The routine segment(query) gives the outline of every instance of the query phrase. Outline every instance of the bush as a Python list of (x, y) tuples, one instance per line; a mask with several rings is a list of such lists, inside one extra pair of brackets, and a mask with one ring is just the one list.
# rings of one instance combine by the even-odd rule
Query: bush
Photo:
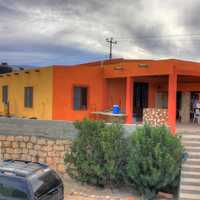
[(79, 135), (75, 140), (71, 148), (70, 152), (66, 153), (65, 158), (65, 162), (68, 173), (73, 177), (83, 182), (86, 182), (90, 184), (100, 185), (103, 186), (107, 184), (115, 184), (120, 183), (123, 179), (123, 174), (126, 170), (125, 171), (126, 163), (126, 141), (123, 137), (123, 130), (121, 126), (117, 124), (107, 125), (100, 121), (93, 121), (85, 120), (82, 122), (75, 122), (75, 126), (79, 131)]
[(143, 127), (137, 128), (130, 138), (129, 153), (127, 168), (127, 175), (130, 183), (144, 195), (144, 199), (152, 200), (156, 198), (155, 197), (158, 191), (170, 186), (171, 185), (177, 184), (177, 180), (180, 175), (181, 161), (181, 157), (183, 150), (182, 146), (179, 139), (171, 134), (167, 128), (163, 126), (161, 127), (151, 127), (146, 124)]

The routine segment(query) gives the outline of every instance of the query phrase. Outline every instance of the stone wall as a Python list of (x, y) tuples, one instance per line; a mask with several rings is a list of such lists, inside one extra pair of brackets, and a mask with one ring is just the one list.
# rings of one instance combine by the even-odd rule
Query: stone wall
[(71, 140), (67, 139), (55, 139), (42, 137), (30, 136), (12, 136), (0, 135), (0, 159), (9, 159), (30, 160), (35, 162), (39, 162), (46, 163), (51, 167), (57, 171), (61, 173), (65, 173), (64, 162), (64, 156), (65, 152), (69, 150), (71, 144)]
[(181, 120), (182, 123), (189, 123), (190, 121), (190, 113), (191, 97), (191, 93), (189, 92), (182, 92), (181, 108), (182, 109), (178, 112), (180, 112)]
[[(68, 151), (70, 146), (72, 142), (77, 136), (78, 132), (74, 127), (72, 122), (62, 121), (35, 120), (29, 119), (11, 118), (0, 117), (0, 159), (12, 159), (29, 160), (42, 162), (46, 163), (59, 172), (64, 173), (64, 155), (66, 151)], [(128, 137), (135, 129), (137, 125), (124, 125), (125, 132), (125, 136)]]
[(166, 109), (149, 108), (148, 108), (147, 108), (143, 110), (143, 122), (146, 122), (151, 125), (154, 126), (167, 125), (168, 121), (168, 110)]

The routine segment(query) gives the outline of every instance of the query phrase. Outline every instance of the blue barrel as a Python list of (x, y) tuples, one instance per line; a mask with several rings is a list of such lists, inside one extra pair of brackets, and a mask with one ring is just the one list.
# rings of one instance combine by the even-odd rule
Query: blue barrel
[(113, 114), (119, 114), (120, 112), (120, 110), (119, 105), (113, 105)]

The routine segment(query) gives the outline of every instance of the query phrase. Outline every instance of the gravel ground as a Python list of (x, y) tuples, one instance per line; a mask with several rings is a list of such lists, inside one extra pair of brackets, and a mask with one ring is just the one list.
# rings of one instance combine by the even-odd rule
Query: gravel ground
[(84, 185), (70, 178), (70, 177), (66, 175), (63, 177), (65, 189), (65, 200), (139, 200), (139, 197), (131, 192), (130, 189), (121, 189), (99, 188), (91, 186), (89, 186), (85, 184)]
[[(67, 175), (65, 175), (61, 178), (63, 178), (65, 190), (65, 200), (141, 200), (142, 198), (140, 197), (129, 188), (112, 189), (108, 188), (102, 188), (86, 185), (88, 184), (82, 184), (72, 179)], [(156, 200), (167, 200), (167, 198), (159, 198)], [(173, 198), (173, 200), (178, 200), (175, 198)]]

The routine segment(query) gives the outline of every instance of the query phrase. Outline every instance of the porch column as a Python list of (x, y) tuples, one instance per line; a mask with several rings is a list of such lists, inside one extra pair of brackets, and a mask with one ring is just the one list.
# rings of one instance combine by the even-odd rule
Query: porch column
[(173, 134), (176, 134), (176, 101), (177, 85), (177, 75), (174, 71), (173, 73), (169, 75), (168, 90), (168, 125), (169, 125), (171, 130)]
[(126, 124), (132, 124), (133, 122), (133, 78), (131, 77), (127, 77), (126, 80), (126, 116), (127, 114), (126, 120)]

